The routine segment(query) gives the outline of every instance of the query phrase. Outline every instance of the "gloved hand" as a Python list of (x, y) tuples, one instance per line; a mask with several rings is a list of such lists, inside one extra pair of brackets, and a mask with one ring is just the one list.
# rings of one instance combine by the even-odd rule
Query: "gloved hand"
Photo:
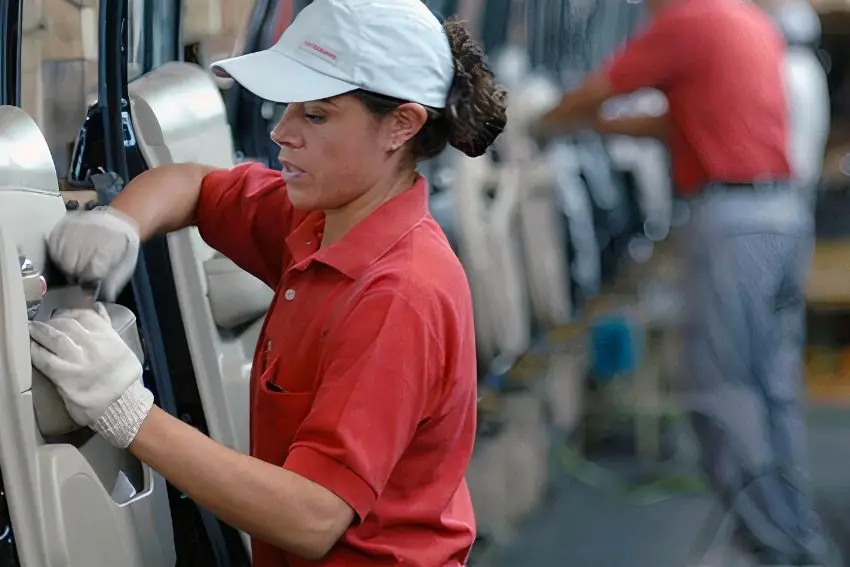
[(130, 217), (110, 207), (100, 207), (93, 210), (67, 213), (48, 235), (48, 252), (55, 263), (64, 273), (82, 282), (102, 280), (101, 290), (105, 300), (112, 302), (132, 276), (137, 262), (140, 242), (138, 227)]
[(136, 355), (112, 327), (108, 314), (102, 304), (96, 304), (96, 309), (83, 309), (59, 311), (47, 322), (30, 321), (31, 351), (32, 365), (45, 375), (56, 387), (65, 404), (70, 416), (79, 424), (91, 427), (119, 449), (130, 445), (153, 404), (153, 394), (142, 384), (142, 367)]

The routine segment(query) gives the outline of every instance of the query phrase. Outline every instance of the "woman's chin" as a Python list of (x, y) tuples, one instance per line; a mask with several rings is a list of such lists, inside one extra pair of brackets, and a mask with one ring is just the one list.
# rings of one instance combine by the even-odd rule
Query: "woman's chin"
[(293, 207), (300, 210), (312, 210), (316, 209), (316, 203), (312, 192), (308, 189), (304, 183), (295, 182), (295, 183), (287, 183), (287, 193), (290, 201)]

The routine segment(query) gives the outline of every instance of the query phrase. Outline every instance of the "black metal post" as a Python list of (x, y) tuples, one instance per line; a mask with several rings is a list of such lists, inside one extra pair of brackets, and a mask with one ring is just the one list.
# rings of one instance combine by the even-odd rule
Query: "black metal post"
[(22, 29), (22, 15), (23, 11), (22, 0), (0, 0), (0, 40), (3, 50), (2, 58), (0, 58), (0, 104), (20, 106), (21, 90), (21, 51)]

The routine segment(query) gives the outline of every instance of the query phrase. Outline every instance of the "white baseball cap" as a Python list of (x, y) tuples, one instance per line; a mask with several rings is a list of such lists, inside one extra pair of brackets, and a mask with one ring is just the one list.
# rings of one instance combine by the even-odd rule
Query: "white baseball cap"
[(218, 76), (231, 78), (248, 90), (263, 99), (284, 103), (304, 102), (329, 98), (359, 89), (435, 108), (445, 108), (454, 75), (453, 59), (448, 39), (441, 24), (421, 0), (315, 0), (298, 14), (275, 45), (269, 49), (212, 63), (211, 69)]

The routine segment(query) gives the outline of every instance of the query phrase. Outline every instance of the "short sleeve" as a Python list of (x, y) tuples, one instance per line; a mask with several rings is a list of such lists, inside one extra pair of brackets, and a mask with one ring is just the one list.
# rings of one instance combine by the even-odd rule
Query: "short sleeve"
[(242, 268), (259, 278), (272, 288), (276, 287), (283, 268), (285, 239), (292, 227), (294, 211), (287, 195), (285, 183), (278, 172), (258, 164), (244, 164), (231, 169), (216, 170), (206, 175), (202, 182), (195, 222), (203, 239), (211, 246), (232, 260)]
[(430, 400), (439, 389), (443, 354), (441, 344), (431, 332), (428, 322), (402, 297), (394, 293), (381, 291), (365, 296), (342, 321), (326, 345), (320, 384), (310, 412), (297, 431), (284, 467), (328, 489), (347, 503), (361, 519), (365, 517), (383, 491), (390, 476), (431, 407)]
[(626, 94), (645, 88), (655, 88), (663, 91), (675, 83), (686, 69), (695, 62), (688, 60), (693, 51), (688, 41), (689, 31), (689, 19), (665, 17), (661, 16), (644, 31), (628, 41), (616, 54), (605, 70), (608, 79), (616, 94)]

